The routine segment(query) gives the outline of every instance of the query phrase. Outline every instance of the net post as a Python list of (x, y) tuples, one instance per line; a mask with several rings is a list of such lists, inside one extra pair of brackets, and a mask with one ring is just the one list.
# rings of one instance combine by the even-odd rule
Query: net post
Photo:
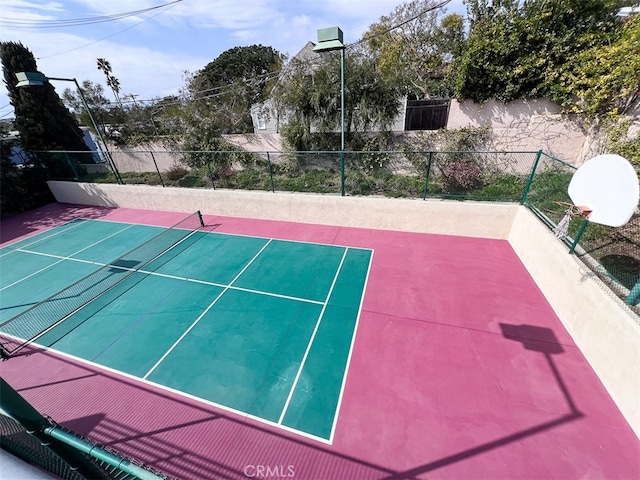
[(201, 227), (205, 227), (205, 224), (201, 213), (199, 210), (196, 212), (200, 223)]

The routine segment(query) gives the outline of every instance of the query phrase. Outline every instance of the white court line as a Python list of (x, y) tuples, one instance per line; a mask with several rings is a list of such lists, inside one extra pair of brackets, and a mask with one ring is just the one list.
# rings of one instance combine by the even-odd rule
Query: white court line
[(345, 248), (341, 261), (338, 267), (324, 304), (306, 349), (286, 401), (278, 421), (278, 424), (282, 424), (284, 418), (300, 377), (321, 322), (322, 320), (332, 293), (345, 260), (349, 248)]
[(349, 351), (346, 363), (344, 369), (343, 379), (337, 403), (329, 439), (329, 443), (333, 445), (333, 441), (339, 413), (341, 405), (352, 355), (355, 343), (356, 334), (358, 329), (363, 304), (371, 267), (373, 260), (373, 251), (371, 251), (371, 255), (370, 257), (364, 284), (363, 284), (360, 302), (354, 327)]
[[(127, 267), (112, 265), (113, 268), (125, 271), (136, 272), (146, 275), (160, 277), (177, 280), (224, 288), (256, 294), (296, 301), (313, 304), (324, 305), (324, 301), (315, 300), (264, 291), (229, 285), (186, 277)], [(82, 263), (92, 264), (100, 267), (104, 267), (110, 265), (104, 263), (49, 254), (34, 251), (20, 250), (21, 252), (60, 259), (60, 261), (67, 260)], [(60, 262), (55, 262), (53, 265)]]
[[(21, 239), (13, 244), (6, 245), (2, 248), (10, 249), (8, 252), (0, 254), (0, 258), (9, 254), (21, 248), (28, 247), (63, 233), (67, 232), (72, 229), (85, 224), (82, 222), (78, 222), (78, 223), (67, 228), (60, 229), (60, 230), (45, 236), (25, 245), (17, 249), (15, 248), (11, 249), (11, 246), (20, 243)], [(41, 232), (39, 233), (35, 233), (34, 236), (38, 236), (46, 232)], [(26, 240), (29, 238), (27, 238), (23, 240)]]
[(314, 245), (321, 246), (342, 248), (346, 248), (372, 251), (368, 248), (356, 247), (333, 243), (328, 243), (316, 242), (305, 240), (299, 240), (283, 238), (267, 237), (255, 235), (235, 233), (215, 231), (203, 231), (203, 233), (213, 235), (228, 236), (232, 236), (244, 238), (254, 238), (268, 240), (272, 240), (280, 242)]
[(220, 409), (224, 411), (256, 421), (297, 435), (329, 445), (329, 441), (325, 438), (316, 436), (312, 434), (283, 425), (280, 425), (274, 422), (258, 416), (221, 404), (160, 384), (141, 377), (108, 367), (93, 361), (88, 360), (48, 347), (40, 345), (34, 342), (36, 346), (44, 349), (62, 357), (68, 358), (85, 365), (136, 381), (177, 395), (186, 398)]
[(324, 302), (316, 300), (308, 299), (270, 292), (251, 289), (243, 287), (237, 287), (230, 284), (226, 285), (208, 281), (189, 278), (187, 277), (177, 276), (155, 272), (151, 272), (140, 269), (140, 273), (172, 279), (207, 285), (211, 286), (220, 287), (227, 289), (268, 296), (290, 300), (314, 304), (323, 305)]
[(1, 291), (25, 280), (66, 260), (71, 260), (98, 265), (100, 265), (99, 263), (78, 259), (71, 258), (71, 257), (100, 243), (116, 235), (133, 226), (132, 224), (130, 226), (120, 230), (96, 242), (73, 253), (69, 256), (65, 257), (47, 254), (39, 252), (31, 251), (21, 248), (14, 250), (20, 252), (45, 256), (59, 259), (59, 260), (32, 273), (4, 287), (0, 288)]
[(267, 247), (271, 243), (270, 239), (254, 256), (236, 276), (211, 303), (198, 317), (178, 339), (156, 363), (144, 376), (143, 379), (146, 379), (175, 348), (184, 338), (199, 322), (205, 315), (229, 289), (229, 288), (246, 270), (258, 257)]

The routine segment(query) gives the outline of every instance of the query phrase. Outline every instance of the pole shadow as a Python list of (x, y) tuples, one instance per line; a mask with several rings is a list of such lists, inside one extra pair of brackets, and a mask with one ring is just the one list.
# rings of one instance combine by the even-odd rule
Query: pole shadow
[(386, 476), (383, 480), (404, 480), (415, 479), (421, 475), (493, 450), (509, 444), (560, 426), (584, 417), (577, 407), (551, 356), (564, 353), (564, 349), (551, 329), (543, 327), (528, 325), (516, 325), (499, 323), (504, 339), (520, 342), (526, 350), (538, 352), (544, 356), (548, 363), (554, 379), (566, 402), (569, 412), (557, 418), (479, 445), (405, 471)]

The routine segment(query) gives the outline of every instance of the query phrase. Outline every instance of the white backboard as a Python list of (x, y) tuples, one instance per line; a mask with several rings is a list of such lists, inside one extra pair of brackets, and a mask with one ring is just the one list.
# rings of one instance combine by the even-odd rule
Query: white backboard
[(613, 154), (604, 154), (595, 157), (584, 163), (574, 174), (568, 188), (568, 193), (574, 205), (581, 207), (586, 207), (592, 211), (588, 218), (589, 221), (615, 227), (625, 225), (630, 219), (638, 206), (640, 191), (637, 173), (631, 164), (623, 157)]

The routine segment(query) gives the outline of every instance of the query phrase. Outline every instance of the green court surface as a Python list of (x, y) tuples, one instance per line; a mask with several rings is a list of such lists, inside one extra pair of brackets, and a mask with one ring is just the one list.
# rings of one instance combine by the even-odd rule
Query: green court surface
[[(156, 259), (135, 258), (113, 262), (166, 229), (155, 227), (94, 220), (77, 220), (0, 250), (3, 273), (0, 286), (0, 333), (16, 335), (9, 327), (14, 318), (45, 299), (50, 325), (69, 314), (65, 320), (37, 338), (36, 343), (77, 358), (192, 396), (227, 410), (328, 442), (335, 424), (372, 255), (371, 250), (198, 231), (192, 233)], [(82, 299), (82, 293), (49, 297), (97, 270), (108, 290), (73, 314), (69, 305)]]

